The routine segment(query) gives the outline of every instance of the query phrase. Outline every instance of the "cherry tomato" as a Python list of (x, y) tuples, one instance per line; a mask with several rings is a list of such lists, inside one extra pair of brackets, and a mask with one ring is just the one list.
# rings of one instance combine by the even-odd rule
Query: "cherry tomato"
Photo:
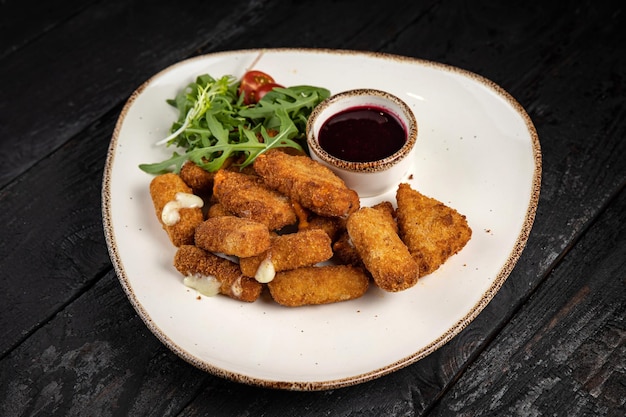
[(239, 94), (244, 94), (244, 104), (253, 104), (258, 101), (257, 90), (263, 85), (275, 83), (274, 79), (269, 75), (261, 71), (256, 70), (252, 70), (245, 73), (241, 80), (239, 88)]
[(264, 96), (274, 88), (277, 87), (283, 87), (282, 85), (275, 83), (267, 83), (269, 84), (264, 84), (262, 85), (257, 89), (255, 93), (255, 97), (257, 102), (261, 100)]

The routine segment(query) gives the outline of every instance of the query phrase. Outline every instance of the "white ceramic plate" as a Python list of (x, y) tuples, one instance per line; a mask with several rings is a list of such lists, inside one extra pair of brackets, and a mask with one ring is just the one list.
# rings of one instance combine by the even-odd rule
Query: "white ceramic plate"
[[(393, 372), (430, 354), (457, 334), (478, 315), (505, 281), (525, 246), (534, 218), (540, 188), (541, 160), (539, 140), (529, 116), (509, 94), (487, 79), (457, 68), (411, 58), (353, 51), (272, 49), (233, 51), (202, 56), (179, 63), (158, 73), (134, 92), (121, 113), (111, 141), (103, 183), (103, 222), (112, 262), (129, 300), (153, 333), (180, 357), (204, 370), (226, 378), (255, 385), (297, 390), (319, 390), (356, 384)], [(292, 308), (282, 307), (265, 298), (254, 303), (242, 303), (223, 296), (201, 297), (183, 284), (181, 275), (171, 266), (175, 250), (155, 216), (148, 189), (152, 177), (138, 169), (139, 164), (160, 161), (170, 156), (172, 149), (154, 146), (155, 142), (166, 136), (178, 113), (164, 102), (201, 74), (241, 76), (254, 63), (255, 68), (267, 72), (283, 85), (311, 84), (326, 87), (333, 93), (356, 88), (373, 88), (387, 91), (405, 100), (416, 114), (419, 126), (416, 157), (408, 180), (416, 190), (439, 200), (465, 214), (474, 234), (467, 246), (430, 276), (422, 278), (416, 286), (401, 293), (386, 293), (374, 287), (361, 299), (329, 305)], [(376, 198), (363, 199), (362, 205), (371, 205), (383, 199), (395, 202), (395, 192)]]

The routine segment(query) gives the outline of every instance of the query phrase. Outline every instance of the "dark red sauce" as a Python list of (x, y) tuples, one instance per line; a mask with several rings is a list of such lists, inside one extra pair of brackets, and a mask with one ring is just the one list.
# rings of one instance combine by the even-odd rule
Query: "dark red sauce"
[(321, 147), (333, 156), (346, 161), (355, 162), (368, 162), (378, 160), (390, 156), (400, 149), (406, 142), (406, 133), (404, 127), (397, 117), (384, 109), (371, 106), (350, 108), (330, 117), (322, 126), (319, 133), (319, 143)]

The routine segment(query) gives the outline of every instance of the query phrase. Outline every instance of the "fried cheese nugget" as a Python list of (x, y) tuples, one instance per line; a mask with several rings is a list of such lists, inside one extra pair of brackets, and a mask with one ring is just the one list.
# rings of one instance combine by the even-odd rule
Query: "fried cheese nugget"
[(398, 226), (395, 220), (396, 220), (396, 212), (391, 202), (389, 201), (383, 201), (371, 207), (374, 209), (382, 211), (388, 214), (388, 217), (395, 221), (390, 221), (389, 223), (394, 229), (394, 231), (398, 232)]
[(328, 217), (314, 214), (303, 224), (299, 225), (299, 230), (322, 229), (330, 238), (334, 242), (345, 229), (345, 219), (340, 217)]
[[(337, 258), (341, 263), (359, 266), (363, 266), (363, 263), (359, 255), (351, 241), (349, 235), (345, 229), (340, 231), (339, 236), (333, 243), (333, 250)], [(374, 209), (379, 210), (386, 214), (389, 225), (390, 225), (397, 234), (398, 231), (398, 227), (394, 217), (396, 216), (395, 209), (390, 201), (383, 201), (371, 207)]]
[(395, 221), (388, 212), (370, 207), (363, 207), (348, 218), (346, 227), (351, 241), (366, 268), (371, 274), (377, 286), (386, 291), (395, 292), (407, 289), (416, 284), (419, 274), (418, 265), (411, 255), (407, 247), (396, 232), (394, 226)]
[(269, 250), (259, 255), (246, 258), (240, 258), (240, 268), (245, 275), (254, 277), (261, 282), (268, 282), (272, 280), (275, 272), (299, 268), (305, 266), (310, 266), (330, 259), (333, 255), (330, 238), (322, 229), (312, 229), (289, 234), (272, 236), (271, 241), (271, 246)]
[(198, 247), (207, 251), (242, 257), (248, 257), (257, 255), (268, 250), (270, 246), (270, 233), (267, 226), (252, 220), (241, 218), (234, 216), (220, 216), (209, 218), (201, 223), (195, 230), (195, 243)]
[(214, 173), (205, 170), (195, 163), (191, 161), (186, 161), (182, 166), (179, 174), (182, 180), (197, 194), (208, 195), (212, 192)]
[(296, 214), (288, 198), (275, 190), (268, 187), (260, 177), (227, 170), (219, 170), (215, 173), (213, 191), (213, 195), (227, 210), (240, 217), (251, 219), (267, 225), (270, 230), (277, 230), (297, 222)]
[(209, 280), (214, 279), (219, 283), (219, 293), (241, 301), (252, 302), (259, 298), (262, 290), (262, 285), (254, 279), (244, 275), (237, 264), (227, 259), (223, 258), (192, 245), (183, 245), (178, 248), (174, 258), (174, 267), (184, 276), (194, 279), (205, 279)]
[(282, 151), (274, 149), (258, 156), (254, 162), (254, 169), (264, 179), (265, 183), (317, 214), (324, 216), (337, 217), (344, 217), (357, 210), (361, 204), (358, 195), (354, 190), (348, 188), (342, 179), (335, 174), (328, 168), (306, 156), (296, 155), (290, 155)]
[(155, 176), (150, 183), (149, 190), (152, 199), (156, 214), (163, 228), (167, 233), (172, 243), (177, 247), (184, 244), (193, 244), (195, 229), (204, 219), (202, 211), (203, 202), (201, 198), (194, 195), (192, 190), (176, 173), (168, 173)]
[(233, 216), (234, 214), (226, 209), (221, 203), (213, 203), (208, 209), (207, 214), (207, 218), (223, 216)]
[(296, 213), (298, 220), (297, 226), (298, 230), (317, 229), (322, 229), (328, 234), (332, 241), (334, 241), (342, 230), (345, 230), (345, 222), (346, 218), (342, 217), (331, 217), (318, 215), (303, 207), (300, 203), (292, 200), (292, 205)]
[(272, 298), (278, 303), (284, 306), (294, 307), (308, 305), (327, 304), (359, 298), (365, 294), (369, 285), (369, 278), (362, 268), (345, 265), (327, 265), (325, 266), (310, 266), (277, 273), (275, 278), (267, 284)]
[(399, 233), (413, 257), (420, 266), (420, 276), (430, 274), (441, 266), (447, 259), (461, 250), (471, 238), (472, 232), (465, 216), (437, 200), (424, 195), (413, 189), (406, 183), (400, 183), (396, 195)]
[(349, 235), (347, 231), (343, 231), (337, 239), (333, 244), (333, 250), (334, 254), (341, 264), (345, 264), (359, 266), (363, 266), (363, 263), (359, 255), (351, 241)]

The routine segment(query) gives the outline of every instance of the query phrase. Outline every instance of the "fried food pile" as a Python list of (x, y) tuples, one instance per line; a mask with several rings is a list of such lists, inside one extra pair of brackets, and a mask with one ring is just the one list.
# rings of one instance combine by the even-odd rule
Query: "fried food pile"
[(177, 250), (172, 264), (185, 278), (185, 282), (205, 282), (214, 294), (221, 294), (244, 302), (255, 302), (266, 289), (274, 301), (288, 307), (325, 304), (360, 298), (372, 284), (392, 293), (413, 287), (419, 278), (434, 272), (449, 258), (460, 251), (471, 238), (472, 231), (465, 217), (452, 208), (411, 188), (406, 182), (397, 186), (396, 209), (391, 201), (384, 201), (372, 207), (361, 207), (359, 196), (328, 168), (303, 155), (280, 149), (274, 149), (258, 156), (251, 166), (241, 169), (234, 162), (211, 174), (191, 162), (185, 163), (179, 174), (169, 173), (156, 176), (150, 183), (150, 193), (157, 217)]

